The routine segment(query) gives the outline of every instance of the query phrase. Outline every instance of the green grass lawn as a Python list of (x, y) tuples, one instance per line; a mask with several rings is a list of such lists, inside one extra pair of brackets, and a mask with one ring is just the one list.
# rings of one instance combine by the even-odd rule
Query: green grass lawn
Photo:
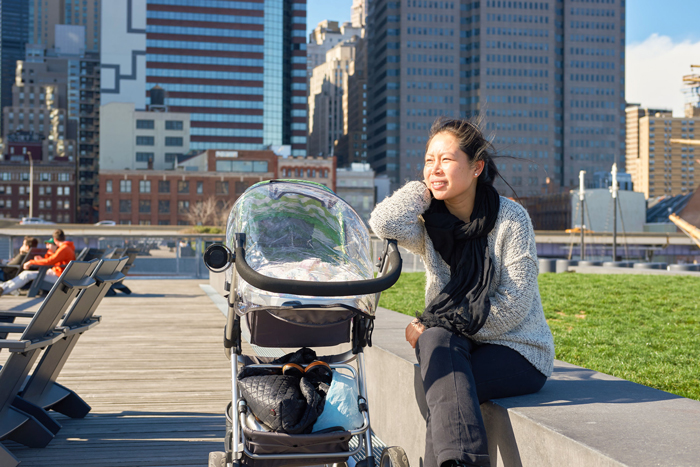
[[(540, 274), (539, 283), (544, 311), (555, 340), (556, 358), (564, 361), (689, 398), (700, 400), (700, 278), (686, 276), (569, 274)], [(381, 295), (380, 306), (413, 316), (416, 310), (423, 310), (425, 277), (423, 273), (404, 273), (394, 287)]]

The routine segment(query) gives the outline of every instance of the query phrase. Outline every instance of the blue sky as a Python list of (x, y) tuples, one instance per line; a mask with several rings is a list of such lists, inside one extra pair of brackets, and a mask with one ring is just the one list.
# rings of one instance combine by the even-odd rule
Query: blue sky
[(352, 0), (307, 0), (307, 30), (310, 34), (319, 22), (326, 19), (339, 21), (341, 23), (345, 21), (350, 21)]
[(700, 39), (700, 24), (698, 20), (700, 16), (700, 1), (696, 0), (627, 0), (627, 44), (642, 42), (654, 33), (670, 37), (675, 42), (690, 40), (696, 42)]

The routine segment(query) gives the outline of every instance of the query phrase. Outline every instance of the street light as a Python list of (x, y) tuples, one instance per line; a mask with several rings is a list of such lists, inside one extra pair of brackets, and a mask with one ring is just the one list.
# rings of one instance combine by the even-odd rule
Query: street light
[(33, 217), (33, 161), (31, 151), (27, 151), (27, 155), (29, 159), (30, 166), (29, 181), (29, 217)]

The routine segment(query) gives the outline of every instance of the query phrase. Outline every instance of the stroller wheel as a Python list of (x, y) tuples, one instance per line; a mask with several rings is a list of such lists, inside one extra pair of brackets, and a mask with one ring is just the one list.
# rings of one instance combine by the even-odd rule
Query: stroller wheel
[(226, 453), (224, 452), (214, 451), (216, 452), (209, 452), (208, 467), (226, 467)]
[(407, 456), (405, 452), (401, 447), (397, 446), (393, 446), (385, 448), (382, 452), (380, 463), (380, 467), (409, 467), (409, 464)]

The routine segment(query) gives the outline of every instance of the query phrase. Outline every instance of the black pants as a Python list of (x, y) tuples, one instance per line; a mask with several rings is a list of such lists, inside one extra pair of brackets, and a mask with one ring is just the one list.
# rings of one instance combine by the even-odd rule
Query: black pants
[(423, 467), (437, 467), (449, 460), (458, 460), (468, 465), (489, 466), (488, 446), (480, 404), (490, 399), (516, 396), (537, 392), (545, 383), (546, 377), (516, 351), (504, 346), (489, 344), (478, 344), (469, 339), (458, 336), (442, 328), (428, 328), (417, 340), (416, 353), (419, 362), (429, 412), (427, 422), (426, 447)]

